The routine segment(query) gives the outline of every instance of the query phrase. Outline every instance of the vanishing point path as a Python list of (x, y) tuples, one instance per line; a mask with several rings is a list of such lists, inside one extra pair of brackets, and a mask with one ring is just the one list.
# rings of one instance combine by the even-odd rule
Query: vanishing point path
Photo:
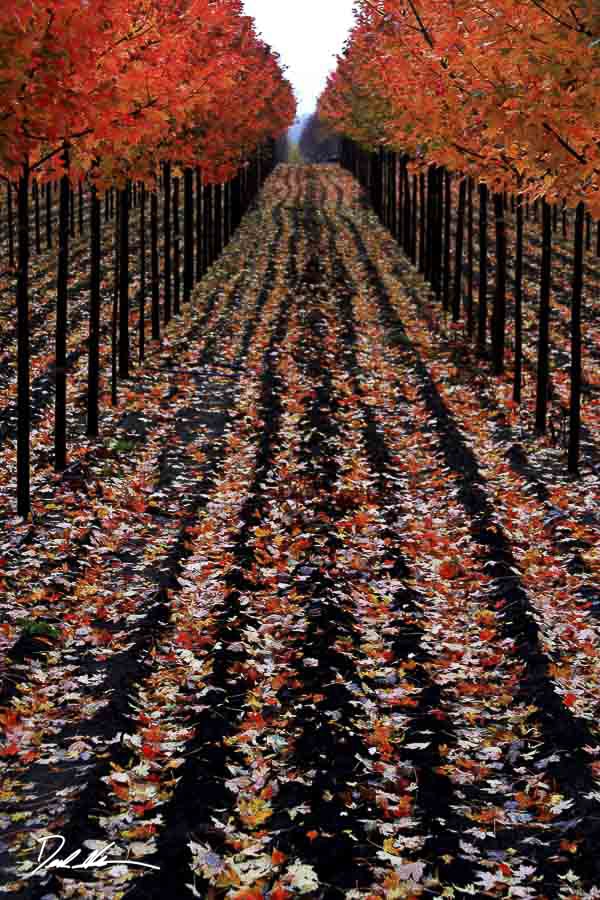
[[(74, 502), (47, 514), (6, 563), (6, 646), (0, 716), (5, 735), (0, 780), (1, 891), (18, 898), (258, 898), (600, 897), (600, 624), (589, 593), (600, 526), (592, 513), (582, 513), (582, 487), (532, 466), (486, 374), (457, 368), (448, 336), (433, 328), (432, 301), (421, 280), (363, 202), (357, 183), (336, 166), (278, 167), (230, 246), (194, 295), (192, 307), (171, 329), (161, 355), (142, 372), (101, 458), (87, 463), (80, 479), (60, 489)], [(42, 642), (18, 632), (23, 610), (47, 625)], [(61, 867), (40, 867), (60, 846)]]

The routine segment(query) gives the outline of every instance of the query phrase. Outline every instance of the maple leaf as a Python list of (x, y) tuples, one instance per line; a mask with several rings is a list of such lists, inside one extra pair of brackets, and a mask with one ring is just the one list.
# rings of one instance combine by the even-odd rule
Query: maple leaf
[(299, 863), (295, 863), (288, 868), (285, 875), (285, 881), (289, 883), (292, 888), (301, 894), (308, 893), (319, 888), (319, 880), (317, 875), (312, 866)]
[(288, 900), (293, 895), (279, 882), (277, 882), (272, 889), (270, 895), (270, 900)]
[(455, 563), (451, 561), (444, 561), (440, 566), (438, 570), (441, 577), (446, 578), (453, 578), (457, 576), (461, 571), (460, 566)]
[(16, 756), (19, 751), (19, 746), (14, 742), (9, 743), (0, 748), (0, 755), (5, 756)]
[(129, 797), (129, 785), (118, 782), (113, 779), (110, 779), (110, 784), (116, 796), (123, 800), (127, 800)]
[(247, 799), (243, 797), (239, 800), (238, 807), (241, 820), (246, 824), (254, 828), (264, 823), (272, 815), (273, 811), (271, 805), (261, 798), (253, 798)]

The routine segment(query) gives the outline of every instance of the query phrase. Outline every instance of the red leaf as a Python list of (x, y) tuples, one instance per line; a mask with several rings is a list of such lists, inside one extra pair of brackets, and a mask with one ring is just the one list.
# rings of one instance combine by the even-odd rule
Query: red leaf
[(5, 747), (0, 749), (0, 755), (5, 756), (13, 756), (17, 755), (19, 750), (18, 745), (14, 742), (9, 743)]
[(270, 894), (271, 900), (287, 900), (293, 895), (282, 886), (278, 884), (273, 889)]

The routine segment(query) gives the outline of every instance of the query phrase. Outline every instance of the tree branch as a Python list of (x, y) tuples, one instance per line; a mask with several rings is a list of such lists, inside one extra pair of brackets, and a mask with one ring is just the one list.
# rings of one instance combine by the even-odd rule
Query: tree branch
[(372, 0), (364, 0), (364, 1), (369, 8), (383, 19), (385, 18), (385, 14), (380, 11), (371, 1)]
[(553, 135), (563, 148), (582, 164), (589, 162), (584, 156), (579, 153), (546, 122), (544, 122), (543, 126), (546, 131)]
[(530, 2), (546, 15), (558, 24), (568, 29), (577, 33), (583, 33), (592, 38), (593, 34), (587, 29), (585, 29), (580, 26), (576, 28), (568, 22), (563, 20), (554, 14), (545, 7), (540, 0), (530, 0)]
[(456, 148), (460, 152), (474, 157), (478, 159), (484, 160), (487, 158), (473, 150), (470, 149), (462, 145), (452, 141), (452, 146)]
[(416, 8), (413, 0), (408, 0), (409, 5), (417, 21), (420, 30), (429, 46), (433, 49), (434, 47), (434, 42), (432, 37), (429, 31), (423, 22)]

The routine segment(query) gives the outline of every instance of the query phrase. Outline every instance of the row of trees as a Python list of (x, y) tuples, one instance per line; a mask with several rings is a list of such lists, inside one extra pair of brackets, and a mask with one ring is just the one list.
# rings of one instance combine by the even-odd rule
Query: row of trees
[[(57, 237), (59, 206), (58, 200), (60, 181), (42, 181), (32, 178), (30, 202), (31, 218), (31, 233), (30, 248), (33, 255), (41, 255), (52, 249)], [(16, 228), (13, 197), (16, 188), (8, 179), (5, 183), (4, 204), (0, 201), (0, 272), (3, 277), (9, 276), (16, 271)], [(91, 191), (93, 183), (86, 179), (70, 185), (69, 218), (69, 236), (73, 240), (86, 234), (90, 223)], [(258, 148), (238, 171), (239, 187), (235, 181), (230, 186), (239, 188), (240, 201), (245, 192), (251, 189), (251, 185), (268, 167), (272, 159), (272, 143), (270, 139), (262, 148)], [(104, 191), (101, 204), (101, 217), (105, 223), (114, 218), (117, 190), (113, 187)], [(145, 183), (130, 181), (130, 205), (137, 207), (142, 195), (149, 201), (149, 192)], [(208, 181), (205, 186), (217, 195), (222, 191), (224, 204), (226, 191), (230, 182), (212, 184)], [(161, 174), (156, 182), (161, 191), (163, 187)], [(197, 172), (194, 188), (195, 193), (199, 177)], [(235, 204), (235, 196), (230, 201)]]
[[(251, 18), (242, 15), (241, 0), (47, 0), (43, 5), (25, 0), (8, 0), (0, 10), (0, 176), (16, 186), (17, 344), (18, 396), (17, 488), (19, 514), (27, 516), (30, 509), (30, 382), (29, 335), (30, 202), (32, 177), (38, 186), (59, 180), (58, 270), (56, 305), (56, 466), (59, 471), (66, 463), (65, 431), (67, 311), (71, 195), (85, 181), (90, 191), (91, 256), (89, 313), (90, 331), (90, 392), (96, 391), (102, 257), (101, 202), (107, 191), (115, 191), (119, 226), (116, 321), (119, 329), (119, 370), (122, 378), (129, 375), (129, 274), (128, 270), (129, 216), (133, 186), (150, 194), (151, 233), (154, 248), (159, 173), (164, 193), (163, 299), (166, 322), (171, 314), (173, 188), (178, 193), (181, 178), (184, 200), (184, 297), (189, 296), (192, 269), (193, 179), (200, 177), (203, 190), (215, 186), (202, 202), (205, 229), (209, 230), (214, 189), (218, 197), (214, 210), (223, 208), (220, 185), (232, 183), (228, 197), (235, 196), (240, 173), (250, 170), (257, 185), (262, 179), (257, 149), (286, 128), (295, 113), (295, 101), (275, 54), (256, 35)], [(143, 202), (140, 240), (144, 241)], [(152, 252), (153, 270), (159, 268)]]
[[(392, 184), (394, 210), (400, 204), (406, 237), (420, 205), (424, 271), (447, 306), (449, 292), (441, 271), (448, 271), (452, 206), (452, 179), (460, 181), (456, 210), (457, 258), (462, 262), (465, 215), (472, 217), (473, 190), (479, 198), (479, 349), (483, 350), (482, 330), (487, 322), (487, 236), (488, 202), (492, 202), (495, 225), (496, 280), (491, 321), (492, 364), (497, 375), (503, 371), (506, 324), (506, 233), (504, 211), (506, 194), (516, 197), (515, 326), (515, 400), (520, 401), (521, 321), (523, 290), (523, 225), (528, 203), (541, 203), (543, 257), (541, 271), (539, 312), (537, 430), (543, 433), (547, 426), (548, 364), (553, 208), (575, 207), (574, 273), (572, 287), (569, 470), (578, 470), (581, 420), (581, 314), (585, 216), (600, 217), (600, 147), (595, 86), (600, 69), (600, 14), (589, 0), (517, 0), (401, 0), (359, 0), (357, 24), (319, 103), (319, 115), (347, 139), (345, 161), (359, 173), (361, 152), (370, 155), (375, 204), (383, 214), (382, 197)], [(453, 308), (455, 318), (460, 315), (461, 271), (459, 266)]]

